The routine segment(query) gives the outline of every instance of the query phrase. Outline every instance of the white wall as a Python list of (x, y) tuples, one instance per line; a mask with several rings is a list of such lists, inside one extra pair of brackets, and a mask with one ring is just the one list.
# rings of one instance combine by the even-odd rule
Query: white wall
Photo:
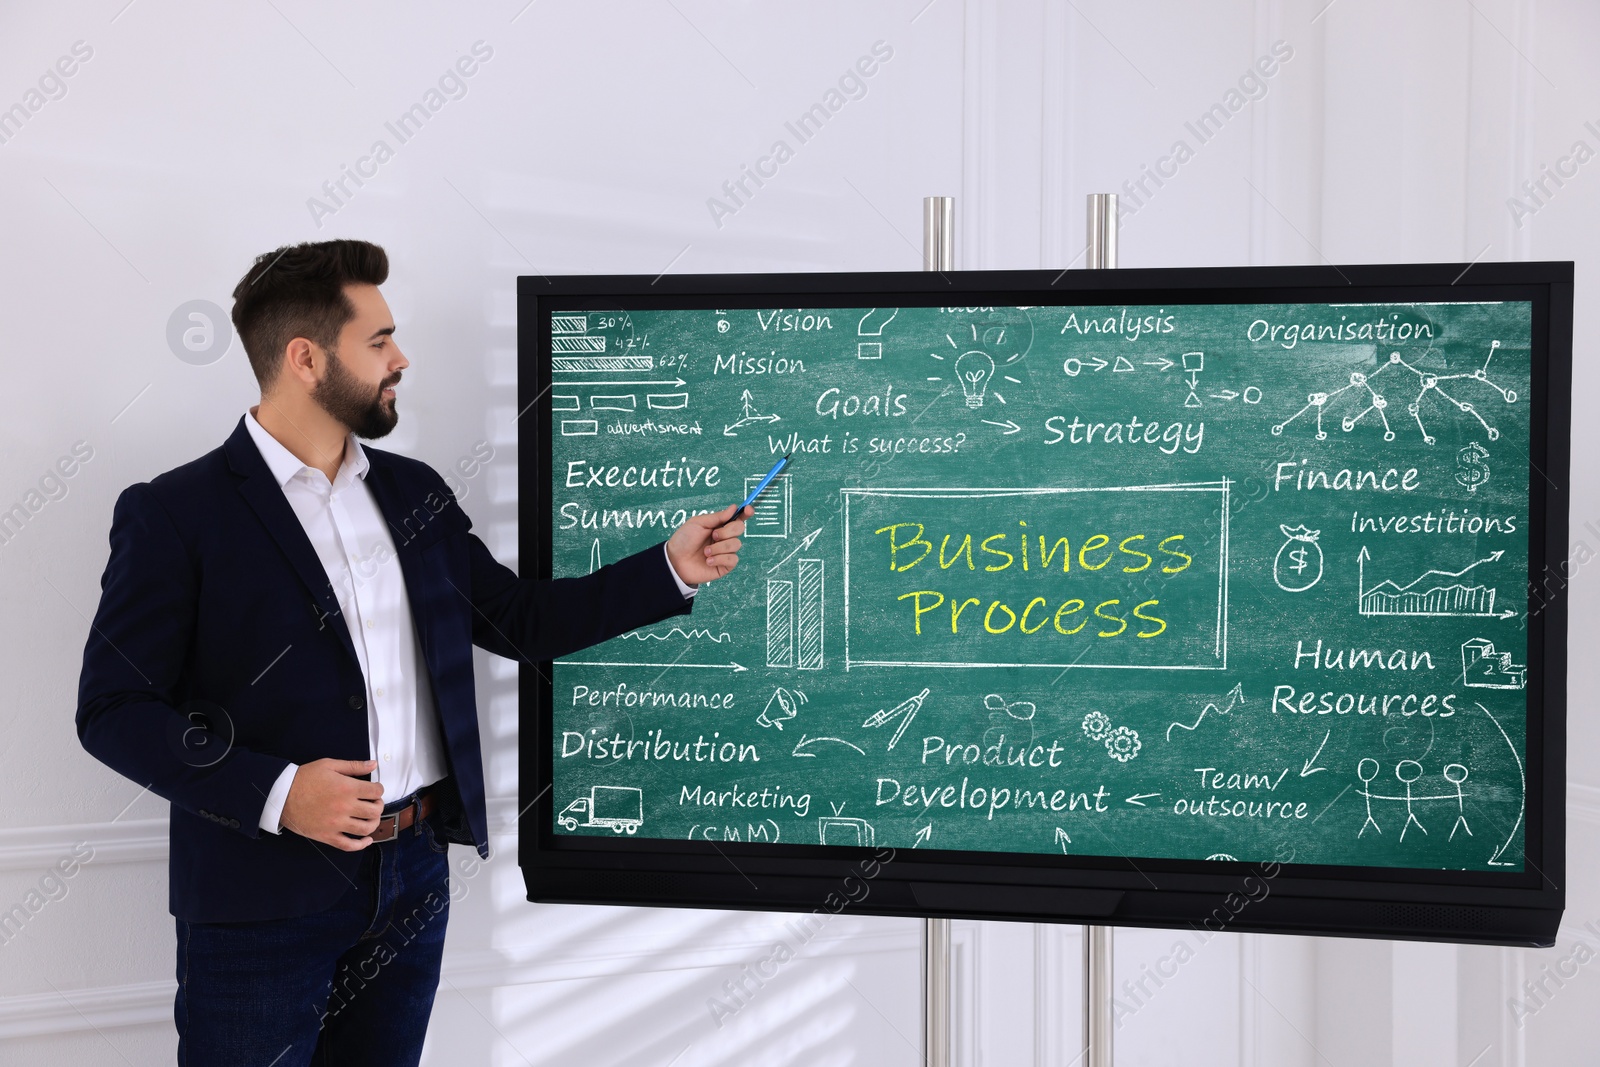
[[(488, 440), (496, 458), (468, 487), (464, 504), (500, 558), (516, 565), (514, 280), (518, 273), (916, 269), (921, 196), (956, 195), (961, 268), (1066, 267), (1082, 248), (1082, 196), (1136, 179), (1278, 39), (1295, 49), (1267, 89), (1123, 224), (1126, 266), (1555, 258), (1579, 260), (1572, 539), (1600, 551), (1599, 420), (1582, 417), (1600, 390), (1587, 339), (1599, 313), (1587, 264), (1600, 214), (1600, 162), (1589, 165), (1519, 227), (1505, 201), (1600, 123), (1600, 9), (1581, 0), (1272, 0), (1128, 5), (1106, 0), (948, 0), (794, 5), (500, 0), (480, 5), (6, 1), (0, 4), (0, 107), (9, 107), (80, 40), (93, 54), (0, 150), (0, 510), (24, 499), (58, 457), (86, 441), (94, 456), (0, 551), (0, 782), (0, 907), (24, 901), (48, 867), (77, 849), (93, 856), (0, 952), (0, 1063), (170, 1062), (173, 929), (165, 907), (165, 806), (84, 755), (72, 734), (76, 681), (118, 491), (217, 446), (255, 396), (240, 345), (206, 366), (180, 361), (165, 339), (169, 315), (190, 299), (222, 305), (253, 255), (290, 240), (359, 235), (387, 246), (395, 269), (387, 290), (412, 361), (404, 420), (386, 444), (444, 467)], [(467, 895), (455, 912), (428, 1064), (913, 1064), (920, 1033), (916, 922), (841, 917), (748, 1008), (719, 1029), (704, 1003), (770, 940), (780, 915), (529, 906), (514, 855), (516, 667), (479, 653), (479, 686), (498, 859), (482, 870), (456, 869)], [(1592, 1062), (1600, 967), (1586, 966), (1519, 1022), (1506, 1002), (1572, 954), (1585, 922), (1600, 920), (1600, 771), (1589, 761), (1600, 732), (1587, 707), (1600, 687), (1600, 604), (1591, 567), (1573, 579), (1569, 919), (1560, 947), (1543, 952), (1277, 937), (1218, 936), (1152, 996), (1127, 999), (1117, 1061), (1126, 1065), (1548, 1065)], [(957, 1048), (961, 1064), (1068, 1064), (1078, 1037), (1077, 930), (963, 922), (956, 925)], [(716, 225), (705, 203), (879, 39), (895, 53), (852, 102), (737, 214)], [(383, 128), (480, 39), (494, 56), (403, 146)], [(382, 137), (396, 155), (319, 226), (306, 202)], [(1172, 954), (1176, 932), (1120, 932), (1119, 978)]]

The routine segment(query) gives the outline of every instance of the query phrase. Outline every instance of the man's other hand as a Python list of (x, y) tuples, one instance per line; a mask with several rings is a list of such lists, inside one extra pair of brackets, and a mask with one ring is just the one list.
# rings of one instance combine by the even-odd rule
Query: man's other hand
[(672, 535), (667, 544), (667, 552), (674, 568), (685, 583), (696, 585), (712, 581), (726, 574), (736, 566), (746, 521), (753, 513), (753, 507), (746, 506), (737, 521), (730, 522), (737, 508), (731, 505), (727, 511), (695, 516), (684, 522)]
[(346, 851), (359, 851), (372, 843), (370, 834), (376, 827), (382, 812), (383, 784), (362, 779), (377, 766), (375, 761), (351, 761), (324, 758), (299, 766), (292, 781), (279, 824), (300, 835)]

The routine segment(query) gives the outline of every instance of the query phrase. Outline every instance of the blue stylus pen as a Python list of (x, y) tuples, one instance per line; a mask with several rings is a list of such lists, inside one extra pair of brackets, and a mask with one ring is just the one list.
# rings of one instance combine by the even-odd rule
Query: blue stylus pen
[(739, 507), (734, 510), (733, 515), (727, 522), (720, 524), (718, 529), (737, 518), (744, 508), (752, 503), (788, 463), (792, 453), (783, 455)]

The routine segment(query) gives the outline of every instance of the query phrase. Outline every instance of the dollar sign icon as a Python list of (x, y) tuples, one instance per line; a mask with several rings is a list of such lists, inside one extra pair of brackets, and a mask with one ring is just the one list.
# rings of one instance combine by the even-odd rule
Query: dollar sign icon
[(1301, 524), (1293, 527), (1279, 524), (1286, 539), (1274, 560), (1274, 578), (1279, 588), (1289, 592), (1302, 592), (1316, 585), (1321, 580), (1323, 569), (1323, 555), (1318, 540), (1320, 530), (1311, 530)]
[(1475, 441), (1459, 449), (1457, 457), (1458, 470), (1455, 476), (1458, 483), (1467, 489), (1470, 494), (1475, 494), (1480, 486), (1486, 483), (1490, 477), (1490, 471), (1485, 461), (1490, 457), (1485, 447)]

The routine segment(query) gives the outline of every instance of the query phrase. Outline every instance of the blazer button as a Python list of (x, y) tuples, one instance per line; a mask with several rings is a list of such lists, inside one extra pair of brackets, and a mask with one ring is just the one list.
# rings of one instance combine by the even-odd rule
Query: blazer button
[(347, 703), (350, 708), (355, 710), (359, 710), (363, 708), (364, 704), (363, 698), (358, 695), (351, 695), (348, 699)]

